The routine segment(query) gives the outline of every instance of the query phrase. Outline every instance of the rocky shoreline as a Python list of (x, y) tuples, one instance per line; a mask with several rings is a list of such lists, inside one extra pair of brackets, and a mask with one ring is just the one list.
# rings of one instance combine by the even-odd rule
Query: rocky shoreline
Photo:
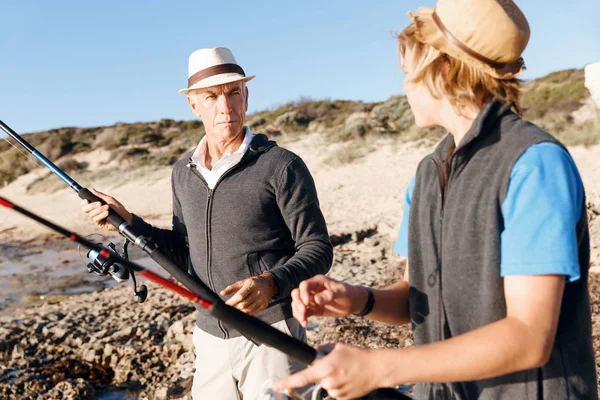
[[(140, 399), (157, 400), (181, 398), (189, 400), (194, 366), (192, 335), (196, 312), (192, 305), (176, 295), (151, 283), (146, 283), (150, 292), (147, 301), (141, 305), (133, 301), (130, 284), (107, 288), (93, 293), (72, 296), (54, 304), (47, 302), (33, 307), (12, 309), (11, 315), (0, 316), (0, 398), (23, 399), (88, 399), (113, 400)], [(380, 233), (375, 225), (363, 230), (331, 236), (334, 247), (334, 262), (329, 276), (351, 283), (382, 287), (402, 278), (406, 262), (392, 252), (393, 243), (389, 235)], [(392, 327), (355, 317), (342, 318), (312, 318), (307, 337), (311, 345), (339, 342), (372, 348), (413, 346), (413, 340), (408, 327)], [(590, 296), (592, 303), (594, 338), (596, 358), (600, 363), (600, 276), (594, 273), (590, 275)], [(587, 211), (593, 226), (599, 222), (597, 206), (590, 204)], [(591, 265), (598, 265), (596, 257)]]
[[(151, 283), (146, 283), (149, 290), (148, 300), (141, 305), (134, 302), (129, 286), (114, 287), (88, 294), (77, 295), (55, 304), (45, 303), (36, 307), (16, 309), (14, 315), (0, 317), (0, 398), (23, 399), (145, 399), (152, 400), (175, 399), (190, 399), (194, 362), (192, 339), (195, 311), (192, 305), (176, 295)], [(391, 252), (393, 244), (387, 235), (378, 234), (376, 226), (362, 231), (331, 237), (335, 245), (334, 264), (329, 275), (348, 282), (383, 287), (401, 278), (406, 263)], [(355, 317), (342, 318), (312, 318), (307, 340), (311, 345), (339, 342), (372, 348), (413, 346), (413, 340), (408, 327), (392, 327)], [(600, 361), (600, 276), (592, 273), (590, 281), (596, 359)]]
[[(61, 398), (98, 399), (106, 398), (119, 399), (133, 398), (148, 399), (188, 398), (192, 380), (194, 357), (192, 339), (195, 311), (192, 305), (176, 295), (151, 283), (146, 283), (150, 292), (147, 301), (141, 305), (134, 302), (129, 285), (109, 288), (93, 293), (72, 296), (56, 304), (44, 303), (35, 307), (13, 309), (11, 315), (0, 317), (0, 351), (1, 367), (0, 398), (23, 399), (57, 399)], [(335, 259), (331, 275), (350, 282), (382, 286), (402, 277), (404, 267), (397, 256), (391, 254), (392, 243), (386, 235), (379, 235), (374, 227), (360, 232), (331, 236), (335, 245)], [(350, 317), (341, 319), (313, 319), (308, 335), (311, 345), (337, 341), (372, 347), (403, 346), (413, 344), (407, 328), (392, 328), (379, 324), (373, 324), (359, 318)]]

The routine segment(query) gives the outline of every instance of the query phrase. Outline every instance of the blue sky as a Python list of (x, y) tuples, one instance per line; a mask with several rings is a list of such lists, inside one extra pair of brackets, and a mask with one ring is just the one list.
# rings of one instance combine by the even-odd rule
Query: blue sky
[[(184, 97), (176, 91), (186, 85), (188, 56), (195, 48), (229, 46), (248, 74), (254, 74), (258, 77), (250, 83), (250, 112), (270, 108), (301, 97), (379, 101), (401, 92), (402, 74), (397, 64), (396, 43), (390, 33), (399, 31), (408, 24), (407, 11), (423, 6), (435, 6), (435, 0), (397, 0), (355, 1), (351, 0), (303, 1), (130, 1), (22, 1), (3, 2), (1, 9), (0, 43), (0, 118), (18, 132), (23, 133), (65, 126), (100, 126), (121, 122), (154, 121), (162, 118), (193, 119)], [(529, 20), (533, 35), (524, 56), (528, 68), (524, 78), (535, 78), (559, 69), (580, 68), (591, 62), (600, 61), (600, 0), (545, 1), (517, 1)]]

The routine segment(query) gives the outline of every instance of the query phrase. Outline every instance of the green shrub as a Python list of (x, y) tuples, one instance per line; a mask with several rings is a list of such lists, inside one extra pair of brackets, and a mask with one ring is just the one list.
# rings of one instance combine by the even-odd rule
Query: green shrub
[(169, 128), (175, 125), (176, 123), (177, 122), (172, 119), (161, 119), (158, 124), (159, 127), (164, 129)]
[(589, 120), (581, 124), (571, 124), (559, 133), (557, 136), (566, 146), (574, 146), (578, 145), (589, 146), (595, 145), (600, 143), (600, 115), (595, 119)]
[(543, 118), (548, 114), (563, 114), (570, 113), (580, 108), (584, 99), (589, 96), (589, 92), (584, 84), (583, 70), (567, 70), (556, 72), (539, 79), (532, 82), (527, 90), (523, 95), (522, 104), (526, 110), (524, 116), (529, 119), (536, 120)]
[(405, 96), (392, 96), (390, 99), (374, 107), (370, 114), (371, 118), (374, 120), (373, 124), (378, 133), (401, 133), (414, 124), (414, 118), (407, 100)]
[(247, 124), (251, 130), (254, 130), (260, 126), (264, 125), (266, 124), (266, 120), (264, 117), (258, 116), (250, 120)]
[(138, 156), (150, 154), (149, 153), (148, 149), (142, 148), (133, 147), (133, 148), (128, 149), (125, 153), (126, 156), (132, 157)]
[(302, 128), (306, 128), (312, 119), (306, 115), (301, 112), (294, 110), (284, 113), (275, 119), (275, 125), (283, 127), (287, 127), (293, 129)]
[(0, 161), (0, 172), (3, 177), (0, 182), (11, 182), (19, 176), (29, 172), (29, 168), (28, 163), (30, 159), (25, 155), (16, 149), (12, 148), (1, 154)]
[(86, 163), (81, 163), (74, 159), (70, 157), (68, 157), (60, 160), (57, 164), (58, 167), (67, 173), (69, 173), (73, 171), (82, 170), (88, 167)]
[(0, 187), (6, 184), (8, 184), (12, 182), (16, 179), (16, 175), (13, 173), (2, 171), (0, 171)]
[(203, 124), (201, 120), (190, 120), (188, 121), (184, 121), (182, 124), (182, 130), (185, 131), (197, 130), (203, 126)]

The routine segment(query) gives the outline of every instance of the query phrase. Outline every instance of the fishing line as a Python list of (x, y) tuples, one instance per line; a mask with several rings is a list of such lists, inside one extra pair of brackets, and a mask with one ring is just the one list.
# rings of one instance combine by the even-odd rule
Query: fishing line
[(39, 167), (45, 168), (46, 167), (42, 164), (34, 157), (29, 153), (29, 154), (24, 152), (18, 147), (10, 141), (9, 141), (7, 137), (3, 137), (2, 139), (4, 139), (8, 144), (14, 148), (20, 153), (25, 156), (26, 159), (32, 159), (36, 164)]

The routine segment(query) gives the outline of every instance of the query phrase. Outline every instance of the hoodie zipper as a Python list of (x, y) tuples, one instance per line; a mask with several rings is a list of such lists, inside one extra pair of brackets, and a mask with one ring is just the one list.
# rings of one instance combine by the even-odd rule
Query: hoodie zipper
[[(195, 164), (191, 161), (191, 157), (188, 166), (194, 175), (196, 175), (205, 186), (207, 190), (207, 197), (205, 217), (205, 231), (206, 253), (206, 265), (207, 283), (211, 290), (215, 291), (215, 286), (212, 279), (211, 268), (210, 269), (212, 255), (211, 250), (212, 245), (210, 232), (211, 228), (212, 194), (213, 190), (209, 188), (207, 183), (200, 173), (197, 169)], [(219, 320), (217, 324), (225, 339), (229, 338), (229, 333), (226, 329)]]
[[(215, 287), (212, 277), (212, 249), (211, 234), (210, 234), (212, 227), (212, 213), (213, 193), (216, 189), (221, 181), (233, 170), (245, 162), (244, 157), (236, 164), (224, 172), (219, 178), (212, 189), (210, 189), (206, 181), (202, 175), (197, 169), (190, 156), (188, 165), (190, 169), (201, 181), (205, 186), (207, 190), (206, 221), (205, 227), (206, 237), (206, 257), (207, 261), (206, 266), (206, 270), (209, 287), (214, 291)], [(219, 328), (223, 334), (225, 339), (229, 339), (230, 333), (228, 329), (224, 326), (220, 320), (217, 323)]]

